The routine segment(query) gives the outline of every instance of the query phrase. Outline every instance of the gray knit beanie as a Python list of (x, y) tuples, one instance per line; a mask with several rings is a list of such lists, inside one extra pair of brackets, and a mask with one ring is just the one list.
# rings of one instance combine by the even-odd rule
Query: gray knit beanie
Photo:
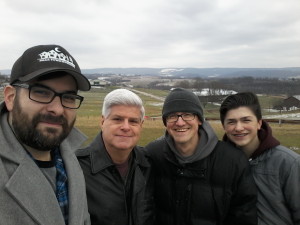
[(184, 112), (195, 113), (202, 122), (203, 122), (203, 110), (202, 105), (199, 99), (193, 92), (180, 88), (174, 88), (169, 94), (166, 98), (163, 105), (162, 114), (164, 125), (166, 125), (166, 118), (169, 114), (177, 112)]

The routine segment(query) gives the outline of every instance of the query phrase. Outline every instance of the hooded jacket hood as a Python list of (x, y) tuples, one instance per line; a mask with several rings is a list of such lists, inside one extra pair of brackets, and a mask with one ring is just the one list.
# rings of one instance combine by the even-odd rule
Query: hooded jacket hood
[(259, 146), (252, 155), (251, 158), (253, 158), (253, 159), (257, 157), (269, 149), (277, 146), (281, 144), (280, 143), (272, 134), (272, 130), (268, 123), (267, 122), (263, 120), (262, 123), (261, 129), (258, 132), (258, 137), (260, 141), (260, 145)]

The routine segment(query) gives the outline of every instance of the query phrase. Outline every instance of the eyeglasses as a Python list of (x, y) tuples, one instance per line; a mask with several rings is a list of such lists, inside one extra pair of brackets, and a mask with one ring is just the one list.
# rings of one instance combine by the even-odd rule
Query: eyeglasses
[(185, 113), (181, 114), (173, 114), (169, 115), (166, 117), (166, 121), (170, 123), (177, 122), (180, 116), (183, 119), (181, 120), (187, 121), (191, 121), (195, 119), (195, 114), (189, 113)]
[(84, 97), (71, 93), (68, 92), (58, 93), (46, 86), (38, 84), (39, 85), (19, 84), (14, 84), (11, 86), (15, 86), (27, 89), (29, 90), (29, 99), (39, 103), (46, 104), (51, 103), (56, 96), (59, 96), (63, 107), (71, 109), (78, 109), (83, 101)]

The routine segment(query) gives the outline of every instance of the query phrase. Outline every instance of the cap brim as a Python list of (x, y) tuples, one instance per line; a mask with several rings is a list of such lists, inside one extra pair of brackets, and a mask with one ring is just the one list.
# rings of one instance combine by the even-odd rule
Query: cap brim
[(86, 77), (82, 74), (70, 69), (52, 68), (49, 68), (45, 69), (41, 69), (27, 75), (19, 78), (19, 80), (23, 82), (27, 82), (45, 75), (54, 72), (58, 72), (60, 71), (65, 72), (71, 75), (76, 80), (78, 89), (83, 91), (87, 91), (90, 90), (91, 86), (90, 83)]

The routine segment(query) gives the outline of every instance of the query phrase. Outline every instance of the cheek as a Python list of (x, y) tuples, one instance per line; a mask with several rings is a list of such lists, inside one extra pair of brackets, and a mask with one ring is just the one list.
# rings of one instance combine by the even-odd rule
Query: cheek
[(142, 128), (143, 127), (137, 126), (139, 127), (135, 127), (133, 128), (134, 132), (138, 138), (141, 134)]
[(227, 133), (228, 133), (234, 130), (234, 127), (233, 126), (229, 126), (227, 125), (223, 127), (223, 128), (226, 134)]
[(168, 130), (172, 128), (172, 124), (171, 123), (167, 123), (166, 128), (167, 130), (168, 128)]
[(108, 137), (113, 136), (114, 136), (115, 133), (118, 132), (118, 126), (113, 125), (115, 124), (108, 123), (110, 122), (106, 120), (104, 121), (103, 122), (101, 126), (101, 130), (104, 136)]
[(167, 132), (171, 133), (172, 131), (172, 130), (171, 126), (166, 126), (166, 128)]
[(66, 117), (69, 122), (71, 122), (75, 120), (76, 118), (76, 111), (75, 110), (73, 111), (67, 111), (66, 113)]

